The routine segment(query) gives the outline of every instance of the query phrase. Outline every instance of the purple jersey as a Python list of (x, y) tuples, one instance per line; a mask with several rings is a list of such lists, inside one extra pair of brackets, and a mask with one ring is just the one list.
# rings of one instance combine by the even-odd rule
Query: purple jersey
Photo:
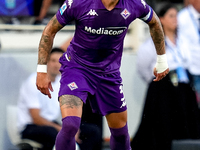
[(106, 9), (101, 0), (66, 0), (62, 6), (57, 13), (56, 16), (60, 24), (64, 26), (71, 21), (75, 21), (76, 28), (73, 40), (67, 50), (67, 59), (71, 59), (93, 71), (97, 72), (112, 73), (118, 71), (120, 67), (121, 63), (121, 59), (123, 48), (123, 44), (124, 38), (126, 34), (130, 23), (137, 18), (144, 20), (145, 22), (149, 22), (152, 18), (153, 11), (145, 2), (144, 0), (120, 0), (113, 10), (110, 11)]

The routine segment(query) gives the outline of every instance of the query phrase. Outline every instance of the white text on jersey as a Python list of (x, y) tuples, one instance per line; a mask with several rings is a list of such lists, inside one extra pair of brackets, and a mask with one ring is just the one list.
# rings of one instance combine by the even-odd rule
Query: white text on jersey
[(128, 28), (124, 27), (121, 27), (117, 28), (113, 27), (105, 28), (93, 29), (90, 27), (85, 26), (85, 31), (89, 32), (90, 33), (97, 34), (112, 35), (118, 35), (122, 34), (125, 30), (126, 29)]

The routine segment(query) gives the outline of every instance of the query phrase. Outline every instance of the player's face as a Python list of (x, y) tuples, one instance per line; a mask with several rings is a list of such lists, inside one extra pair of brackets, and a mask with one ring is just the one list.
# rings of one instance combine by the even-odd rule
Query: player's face
[(62, 53), (60, 53), (54, 52), (56, 53), (52, 53), (48, 62), (48, 73), (55, 76), (56, 75), (58, 75), (60, 73), (59, 70), (61, 66), (60, 62), (59, 64), (59, 59), (62, 55)]
[(177, 27), (177, 10), (174, 8), (170, 8), (163, 17), (160, 18), (161, 22), (163, 26), (164, 30), (168, 30), (175, 31)]

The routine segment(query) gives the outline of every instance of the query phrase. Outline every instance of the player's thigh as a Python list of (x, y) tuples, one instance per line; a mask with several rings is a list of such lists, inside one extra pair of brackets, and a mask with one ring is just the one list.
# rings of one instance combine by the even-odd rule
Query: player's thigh
[(125, 126), (127, 122), (127, 110), (125, 110), (125, 111), (117, 113), (111, 113), (106, 115), (107, 123), (108, 121), (108, 126), (112, 128), (121, 128)]
[(68, 116), (76, 116), (81, 117), (82, 113), (82, 108), (83, 104), (82, 100), (78, 97), (73, 95), (63, 95), (59, 97), (60, 108), (61, 110), (62, 118), (64, 118)]

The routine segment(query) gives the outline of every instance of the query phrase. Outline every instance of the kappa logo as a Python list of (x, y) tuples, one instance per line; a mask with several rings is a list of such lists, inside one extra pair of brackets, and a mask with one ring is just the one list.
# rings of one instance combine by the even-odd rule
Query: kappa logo
[(146, 2), (143, 0), (141, 0), (141, 2), (144, 6), (145, 9), (146, 7)]
[(121, 108), (126, 106), (126, 102), (124, 96), (122, 99), (121, 97), (122, 104), (120, 108)]
[(68, 87), (72, 90), (74, 90), (78, 88), (78, 87), (75, 82), (71, 82), (73, 83), (68, 84)]
[(67, 8), (67, 6), (65, 2), (61, 7), (60, 9), (60, 13), (62, 16), (64, 12)]
[[(126, 102), (124, 96), (122, 99), (121, 97), (122, 104), (120, 108), (125, 107), (126, 106)], [(123, 94), (123, 86), (121, 84), (119, 88), (121, 94)]]
[(94, 15), (98, 16), (98, 15), (95, 10), (90, 9), (90, 10), (87, 14), (87, 15), (96, 16)]
[(73, 2), (73, 0), (68, 0), (69, 9), (70, 7), (71, 9), (71, 6)]
[(121, 13), (122, 17), (125, 19), (127, 19), (130, 15), (131, 13), (125, 8)]

